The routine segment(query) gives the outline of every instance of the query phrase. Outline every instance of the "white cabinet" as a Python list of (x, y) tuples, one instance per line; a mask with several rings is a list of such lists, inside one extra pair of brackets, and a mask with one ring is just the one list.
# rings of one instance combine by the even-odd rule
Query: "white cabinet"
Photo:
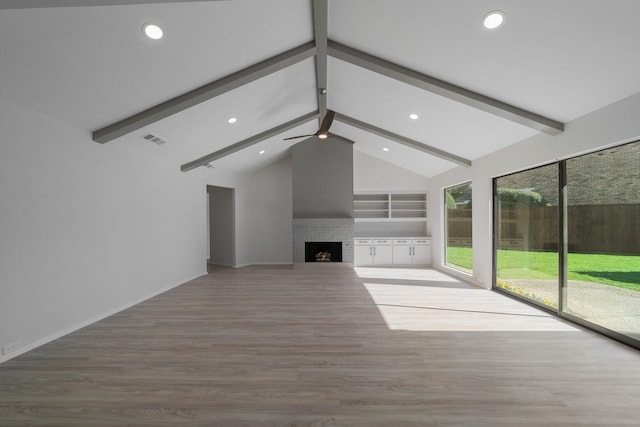
[(420, 238), (369, 238), (355, 239), (354, 244), (355, 253), (354, 266), (360, 266), (387, 265), (415, 265), (426, 266), (431, 265), (431, 238)]
[(431, 239), (413, 239), (412, 248), (413, 246), (412, 264), (417, 265), (431, 265), (432, 261), (431, 248)]
[[(354, 265), (356, 266), (369, 265), (373, 265), (373, 250), (371, 244), (360, 244), (356, 243), (354, 246)], [(358, 242), (358, 240), (355, 241)]]
[(430, 239), (424, 238), (414, 238), (412, 239), (393, 239), (393, 264), (398, 265), (431, 265), (431, 243)]
[(377, 265), (391, 265), (393, 261), (392, 239), (382, 239), (376, 238), (374, 239), (355, 239), (354, 244), (354, 266)]
[(411, 244), (412, 240), (410, 239), (393, 239), (393, 264), (412, 264), (413, 248)]

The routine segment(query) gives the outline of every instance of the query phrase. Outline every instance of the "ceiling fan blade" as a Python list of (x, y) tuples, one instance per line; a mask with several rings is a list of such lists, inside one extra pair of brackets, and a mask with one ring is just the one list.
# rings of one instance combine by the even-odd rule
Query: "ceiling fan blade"
[(322, 122), (319, 130), (315, 134), (309, 135), (304, 135), (285, 138), (282, 140), (289, 140), (294, 139), (315, 136), (324, 139), (327, 137), (329, 129), (332, 123), (334, 118), (335, 112), (327, 109), (327, 112)]
[(327, 112), (318, 131), (316, 135), (321, 134), (327, 134), (332, 123), (335, 115), (335, 112), (331, 110), (327, 110)]
[(309, 137), (316, 136), (314, 135), (299, 135), (301, 136), (297, 136), (285, 138), (282, 140), (290, 140), (300, 138)]

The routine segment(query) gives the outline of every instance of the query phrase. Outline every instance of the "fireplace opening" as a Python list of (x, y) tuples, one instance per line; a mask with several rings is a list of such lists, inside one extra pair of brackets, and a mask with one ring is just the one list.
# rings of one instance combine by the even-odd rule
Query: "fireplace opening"
[(305, 262), (342, 262), (342, 242), (305, 242)]

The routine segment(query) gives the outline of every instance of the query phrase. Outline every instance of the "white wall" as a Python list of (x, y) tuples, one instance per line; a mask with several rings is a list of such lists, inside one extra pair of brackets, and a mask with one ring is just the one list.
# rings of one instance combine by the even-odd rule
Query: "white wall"
[(157, 147), (125, 145), (116, 141), (103, 145), (93, 142), (89, 133), (9, 102), (0, 98), (0, 346), (21, 340), (23, 347), (16, 353), (0, 357), (2, 361), (205, 273), (207, 256), (206, 191), (201, 175), (180, 173), (178, 165), (167, 163), (152, 150)]
[(397, 166), (393, 164), (361, 152), (356, 149), (354, 152), (354, 192), (364, 192), (373, 191), (382, 192), (405, 191), (427, 191), (428, 187), (428, 178)]
[(286, 158), (253, 173), (248, 177), (251, 206), (247, 213), (248, 222), (246, 229), (248, 234), (249, 248), (249, 259), (251, 264), (291, 264), (293, 259), (292, 226), (292, 167), (291, 158)]
[(207, 184), (233, 188), (235, 192), (236, 261), (235, 267), (257, 264), (292, 264), (292, 166), (290, 156), (245, 175), (218, 175), (215, 169), (208, 175)]
[(516, 171), (551, 162), (608, 146), (640, 139), (640, 93), (630, 97), (568, 123), (563, 134), (555, 136), (540, 134), (489, 155), (473, 161), (473, 166), (469, 168), (459, 167), (433, 178), (430, 183), (430, 194), (439, 197), (431, 197), (432, 202), (437, 199), (438, 203), (430, 203), (428, 213), (432, 227), (434, 264), (443, 269), (442, 233), (443, 199), (440, 195), (445, 187), (471, 180), (473, 185), (473, 276), (472, 281), (484, 287), (491, 288), (492, 263), (492, 178)]

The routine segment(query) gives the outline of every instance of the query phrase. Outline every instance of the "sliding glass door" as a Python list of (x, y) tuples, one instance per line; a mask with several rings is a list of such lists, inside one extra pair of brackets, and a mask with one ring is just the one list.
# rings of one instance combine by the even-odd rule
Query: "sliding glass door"
[(563, 310), (567, 313), (615, 332), (640, 340), (640, 143), (634, 143), (566, 160), (566, 184), (568, 242), (566, 298)]
[(502, 177), (495, 180), (496, 230), (496, 286), (505, 291), (545, 306), (557, 308), (559, 300), (558, 281), (558, 217), (559, 213), (558, 192), (558, 165), (550, 165)]
[(640, 141), (494, 179), (494, 288), (541, 306), (571, 320), (584, 324), (640, 349)]

